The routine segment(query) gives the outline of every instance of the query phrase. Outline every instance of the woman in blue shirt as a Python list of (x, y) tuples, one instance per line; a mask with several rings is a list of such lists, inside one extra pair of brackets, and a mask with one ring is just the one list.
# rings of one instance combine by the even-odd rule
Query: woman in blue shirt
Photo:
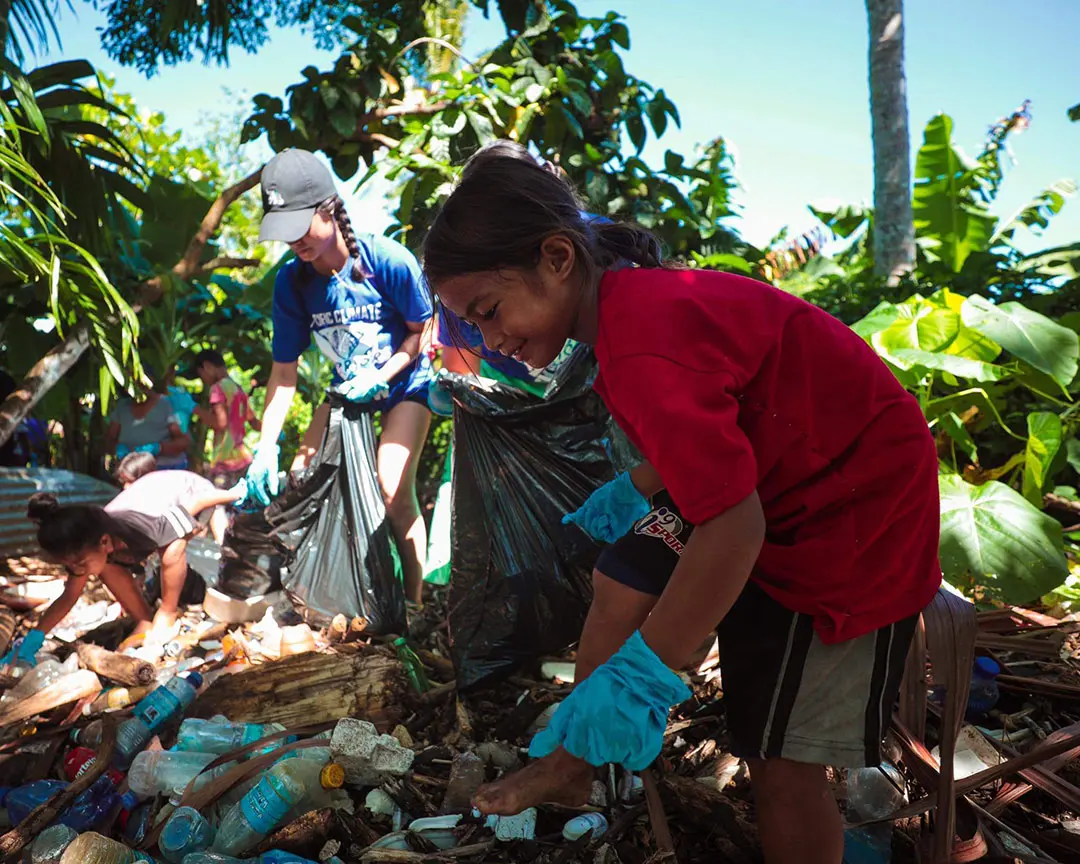
[[(334, 366), (333, 390), (351, 401), (365, 403), (382, 411), (382, 430), (377, 457), (378, 478), (402, 562), (406, 598), (418, 603), (421, 599), (423, 565), (426, 554), (426, 532), (415, 492), (416, 467), (431, 419), (426, 399), (431, 373), (428, 357), (420, 351), (421, 335), (432, 315), (431, 300), (415, 256), (399, 243), (381, 236), (355, 234), (330, 172), (310, 152), (291, 148), (276, 155), (263, 169), (261, 180), (264, 212), (259, 239), (286, 241), (296, 257), (280, 269), (275, 282), (273, 302), (273, 365), (267, 388), (262, 431), (247, 478), (255, 498), (265, 505), (277, 491), (279, 450), (276, 443), (297, 386), (297, 360), (313, 340)], [(317, 411), (312, 425), (325, 424), (328, 411)]]

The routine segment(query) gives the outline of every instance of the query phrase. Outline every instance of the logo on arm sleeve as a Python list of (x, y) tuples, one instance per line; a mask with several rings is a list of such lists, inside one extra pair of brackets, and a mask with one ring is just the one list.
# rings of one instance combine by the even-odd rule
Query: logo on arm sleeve
[(634, 532), (638, 534), (656, 538), (662, 541), (677, 554), (681, 555), (686, 546), (678, 539), (683, 530), (684, 524), (680, 517), (666, 506), (662, 506), (653, 510), (635, 524)]

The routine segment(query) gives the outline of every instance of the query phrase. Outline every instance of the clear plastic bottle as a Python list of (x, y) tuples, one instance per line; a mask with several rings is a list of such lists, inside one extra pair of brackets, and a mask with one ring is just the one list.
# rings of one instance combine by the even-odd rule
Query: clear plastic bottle
[(864, 819), (884, 819), (905, 803), (906, 798), (904, 778), (897, 768), (886, 762), (877, 767), (870, 767), (849, 771), (847, 779), (848, 805), (859, 816)]
[(600, 813), (586, 813), (572, 819), (565, 824), (563, 830), (563, 837), (568, 840), (575, 840), (590, 832), (593, 839), (597, 839), (606, 833), (609, 827), (606, 817)]
[(78, 836), (78, 832), (65, 825), (53, 825), (40, 833), (31, 846), (30, 853), (31, 864), (57, 864), (69, 844)]
[(5, 704), (17, 702), (53, 684), (62, 678), (79, 670), (78, 659), (77, 655), (73, 654), (62, 664), (50, 656), (39, 663), (26, 669), (16, 686), (5, 692), (0, 698), (0, 702)]
[(196, 809), (186, 806), (175, 809), (161, 831), (158, 842), (158, 848), (164, 858), (173, 864), (179, 864), (187, 854), (202, 852), (208, 849), (213, 839), (213, 832), (209, 823)]
[(278, 764), (287, 763), (291, 776), (304, 786), (305, 791), (301, 800), (289, 813), (284, 820), (285, 825), (312, 810), (335, 806), (349, 799), (348, 793), (342, 790), (345, 778), (343, 766), (332, 762), (321, 764), (312, 760), (285, 757)]
[[(142, 796), (180, 792), (211, 762), (218, 758), (216, 754), (174, 751), (143, 751), (134, 758), (128, 773), (128, 782), (131, 790)], [(206, 773), (207, 780), (224, 772), (218, 769)], [(231, 768), (231, 764), (220, 768)]]
[(151, 732), (155, 732), (169, 721), (180, 718), (195, 699), (203, 682), (202, 676), (197, 672), (192, 671), (182, 675), (176, 675), (169, 682), (153, 691), (134, 708), (133, 715), (143, 721)]
[(182, 861), (182, 864), (259, 864), (258, 859), (240, 859), (235, 857), (207, 851), (192, 853), (185, 856)]
[(292, 776), (289, 763), (301, 760), (286, 760), (271, 767), (260, 779), (257, 785), (223, 816), (211, 851), (234, 856), (249, 849), (277, 828), (291, 809), (297, 805), (304, 796), (304, 785)]
[[(177, 739), (177, 749), (181, 751), (192, 751), (205, 753), (224, 754), (249, 745), (275, 732), (283, 731), (285, 727), (280, 724), (261, 724), (243, 723), (211, 719), (188, 718), (182, 722)], [(256, 755), (273, 751), (285, 745), (284, 739), (280, 739), (251, 754)]]
[(154, 863), (152, 858), (144, 853), (134, 851), (123, 844), (93, 832), (86, 832), (75, 838), (67, 847), (60, 859), (60, 864), (134, 864), (139, 861)]

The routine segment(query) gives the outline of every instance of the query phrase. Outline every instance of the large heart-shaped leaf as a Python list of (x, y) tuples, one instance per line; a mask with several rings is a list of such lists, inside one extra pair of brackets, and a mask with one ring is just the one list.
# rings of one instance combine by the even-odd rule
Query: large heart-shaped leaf
[(1012, 373), (1009, 369), (969, 358), (945, 353), (935, 353), (914, 349), (898, 349), (887, 355), (901, 368), (910, 369), (916, 366), (921, 366), (929, 369), (951, 373), (956, 376), (979, 381), (996, 381), (1007, 377)]
[(1080, 351), (1080, 339), (1075, 332), (1030, 309), (1015, 301), (996, 305), (979, 295), (970, 295), (964, 303), (961, 312), (964, 324), (979, 331), (992, 339), (1010, 353), (1049, 375), (1064, 389), (1076, 376)]
[(1025, 498), (1035, 505), (1041, 507), (1042, 499), (1051, 478), (1051, 465), (1061, 449), (1064, 436), (1062, 423), (1059, 416), (1050, 412), (1032, 412), (1027, 416), (1028, 438), (1025, 454), (1025, 465), (1023, 479), (1023, 493)]
[(1026, 603), (1054, 589), (1065, 580), (1068, 570), (1062, 547), (1061, 523), (1043, 513), (1005, 484), (993, 480), (976, 487), (955, 474), (946, 474), (939, 477), (941, 519), (940, 560), (945, 577), (953, 584), (966, 589), (978, 584), (991, 596), (1007, 603)]
[(870, 340), (879, 353), (892, 354), (898, 350), (913, 349), (925, 351), (937, 351), (943, 349), (954, 340), (961, 326), (960, 316), (952, 310), (929, 302), (918, 295), (896, 306), (897, 318), (892, 324), (872, 336)]

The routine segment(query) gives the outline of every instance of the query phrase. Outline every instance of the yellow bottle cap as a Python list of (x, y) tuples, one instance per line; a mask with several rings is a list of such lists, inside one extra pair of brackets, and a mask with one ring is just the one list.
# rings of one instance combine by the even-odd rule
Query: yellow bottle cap
[(320, 773), (320, 782), (324, 789), (333, 789), (340, 788), (344, 784), (345, 774), (343, 767), (339, 764), (331, 762), (325, 766)]

